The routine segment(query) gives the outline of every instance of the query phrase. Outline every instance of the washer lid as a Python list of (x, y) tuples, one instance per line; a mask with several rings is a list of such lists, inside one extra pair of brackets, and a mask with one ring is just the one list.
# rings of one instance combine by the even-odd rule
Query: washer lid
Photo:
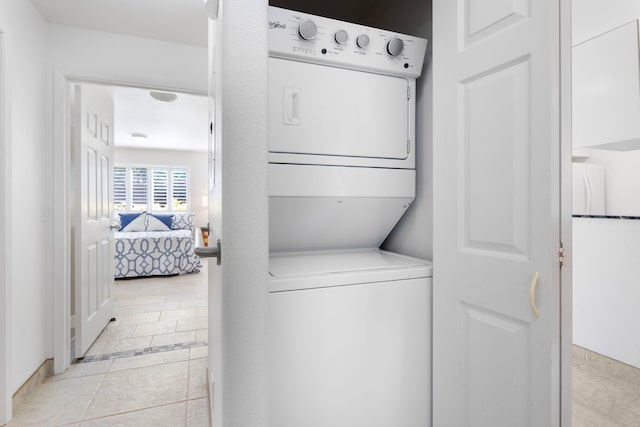
[(429, 277), (431, 270), (431, 262), (373, 248), (369, 249), (341, 250), (337, 251), (317, 251), (282, 253), (271, 254), (269, 265), (270, 273), (273, 277), (282, 279), (305, 276), (329, 275), (377, 270), (383, 271), (397, 269), (423, 267), (429, 269)]
[(362, 285), (385, 282), (391, 285), (400, 284), (406, 280), (417, 279), (424, 279), (426, 286), (432, 276), (432, 266), (431, 262), (380, 250), (376, 248), (368, 249), (340, 250), (271, 254), (270, 259), (270, 269), (271, 277), (268, 284), (268, 292), (273, 293), (345, 286)]

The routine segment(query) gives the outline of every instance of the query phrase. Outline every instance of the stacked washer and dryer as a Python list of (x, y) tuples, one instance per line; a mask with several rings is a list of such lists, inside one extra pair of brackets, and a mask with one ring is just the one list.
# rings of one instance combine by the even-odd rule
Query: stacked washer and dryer
[(431, 285), (432, 267), (430, 262), (378, 249), (415, 197), (415, 79), (420, 76), (427, 43), (424, 39), (278, 8), (269, 7), (269, 190), (270, 262), (268, 335), (269, 409), (270, 425), (277, 427), (426, 426), (430, 421), (431, 379)]

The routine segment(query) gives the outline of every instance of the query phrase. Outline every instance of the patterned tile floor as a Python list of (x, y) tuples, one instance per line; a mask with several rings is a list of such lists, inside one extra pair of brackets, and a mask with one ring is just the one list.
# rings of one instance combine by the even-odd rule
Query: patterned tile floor
[(29, 426), (72, 426), (76, 427), (105, 426), (117, 426), (192, 427), (209, 426), (209, 413), (206, 380), (207, 352), (207, 266), (198, 274), (171, 277), (117, 280), (115, 287), (115, 320), (108, 325), (88, 351), (83, 360), (73, 365), (64, 373), (50, 378), (36, 389), (34, 393), (14, 414), (14, 418), (6, 427)]

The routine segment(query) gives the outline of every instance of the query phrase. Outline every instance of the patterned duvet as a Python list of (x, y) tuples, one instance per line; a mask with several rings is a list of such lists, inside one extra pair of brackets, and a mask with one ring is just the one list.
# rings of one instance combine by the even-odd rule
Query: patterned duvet
[(169, 231), (147, 232), (115, 232), (114, 274), (116, 278), (134, 277), (160, 275), (170, 275), (199, 272), (202, 267), (200, 259), (194, 252), (194, 243), (191, 230), (173, 230)]

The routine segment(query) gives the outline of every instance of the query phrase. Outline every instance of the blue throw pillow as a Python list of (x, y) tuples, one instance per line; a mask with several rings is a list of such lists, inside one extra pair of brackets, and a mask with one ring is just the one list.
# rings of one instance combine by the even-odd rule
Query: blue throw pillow
[(149, 213), (147, 217), (147, 222), (146, 231), (168, 231), (172, 229), (173, 222), (174, 218), (174, 214), (167, 214)]
[(120, 213), (120, 222), (121, 226), (120, 231), (126, 232), (137, 231), (144, 231), (145, 227), (144, 223), (145, 217), (146, 212), (137, 212), (133, 213)]

